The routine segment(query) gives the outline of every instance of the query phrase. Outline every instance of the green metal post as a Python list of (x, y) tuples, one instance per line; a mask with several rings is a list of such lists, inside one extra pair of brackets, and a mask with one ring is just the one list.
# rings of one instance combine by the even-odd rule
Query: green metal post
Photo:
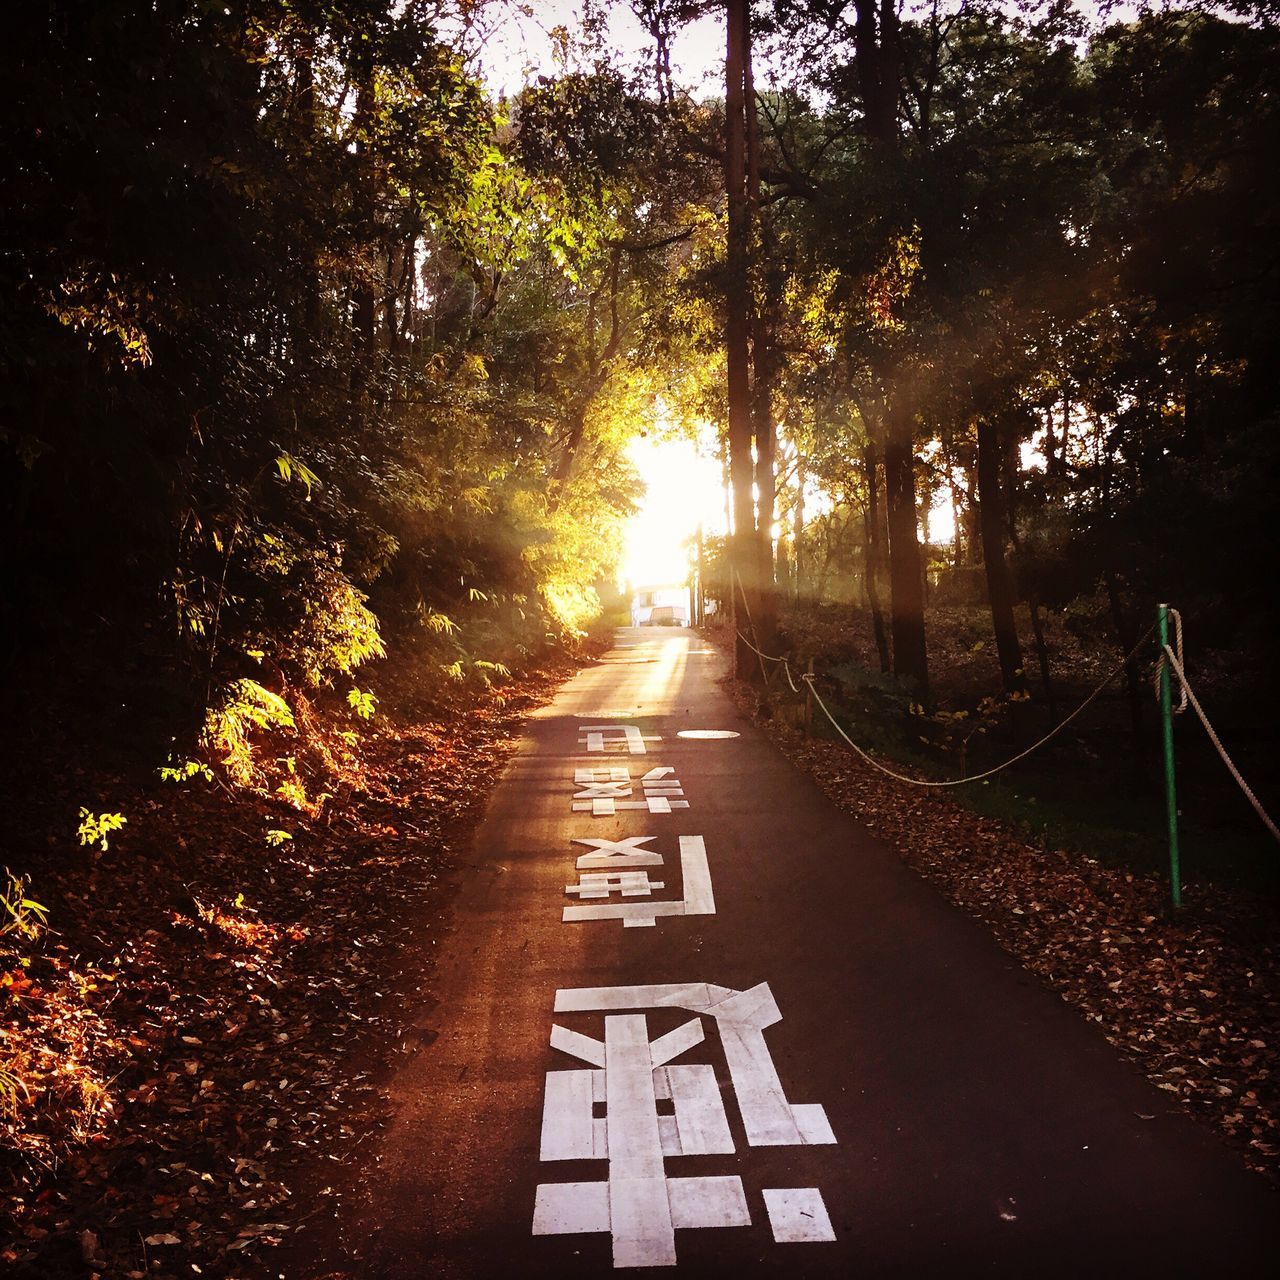
[(1169, 641), (1169, 606), (1163, 603), (1158, 606), (1158, 636), (1161, 647), (1160, 695), (1171, 887), (1171, 902), (1175, 910), (1181, 907), (1180, 860), (1177, 804), (1176, 795), (1172, 697), (1172, 669), (1164, 653)]

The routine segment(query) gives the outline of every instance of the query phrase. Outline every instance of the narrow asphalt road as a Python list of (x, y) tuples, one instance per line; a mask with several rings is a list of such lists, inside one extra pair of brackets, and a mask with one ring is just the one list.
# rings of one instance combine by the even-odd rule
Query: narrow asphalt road
[(693, 1276), (1197, 1276), (1246, 1274), (1274, 1259), (1276, 1196), (1124, 1062), (1087, 1023), (803, 778), (741, 717), (718, 683), (724, 660), (691, 632), (642, 629), (619, 632), (616, 647), (539, 713), (494, 796), (462, 872), (462, 884), (423, 981), (423, 1047), (392, 1082), (395, 1119), (367, 1173), (371, 1205), (356, 1235), (355, 1256), (329, 1261), (364, 1278), (600, 1275), (612, 1270), (672, 1265)]

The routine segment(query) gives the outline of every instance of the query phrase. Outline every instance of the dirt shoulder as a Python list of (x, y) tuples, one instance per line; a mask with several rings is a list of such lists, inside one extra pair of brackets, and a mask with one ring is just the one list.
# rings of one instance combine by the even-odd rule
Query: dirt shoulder
[[(378, 679), (380, 711), (362, 733), (358, 760), (316, 813), (299, 812), (271, 798), (229, 792), (197, 775), (184, 783), (162, 782), (154, 766), (116, 771), (69, 767), (50, 774), (39, 804), (11, 800), (9, 854), (31, 878), (29, 894), (49, 909), (49, 930), (36, 940), (0, 934), (0, 1061), (10, 1081), (3, 1132), (0, 1196), (5, 1222), (0, 1271), (30, 1277), (257, 1276), (279, 1273), (275, 1247), (332, 1218), (350, 1163), (384, 1120), (377, 1080), (413, 1030), (397, 993), (421, 975), (401, 975), (407, 937), (426, 938), (445, 907), (451, 852), (466, 837), (530, 710), (546, 701), (573, 666), (567, 662), (444, 707), (415, 703), (413, 669), (384, 672)], [(103, 848), (76, 845), (76, 803), (93, 795), (128, 819)]]

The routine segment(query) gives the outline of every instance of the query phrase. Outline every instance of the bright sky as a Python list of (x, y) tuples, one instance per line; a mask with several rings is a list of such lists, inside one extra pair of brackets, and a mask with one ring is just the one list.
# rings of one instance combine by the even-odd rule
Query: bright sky
[(650, 436), (635, 438), (627, 451), (647, 488), (639, 512), (628, 526), (621, 576), (635, 587), (683, 583), (688, 577), (690, 545), (700, 522), (706, 533), (724, 533), (724, 512), (720, 462), (714, 457), (700, 455), (695, 443), (686, 439), (660, 439)]
[[(489, 82), (512, 95), (529, 79), (540, 74), (555, 75), (554, 42), (549, 32), (560, 25), (575, 34), (581, 27), (581, 0), (525, 0), (526, 16), (512, 20), (508, 10), (500, 15), (496, 26), (485, 39), (479, 60)], [(705, 84), (714, 91), (723, 73), (725, 35), (720, 13), (716, 10), (680, 30), (672, 41), (672, 71), (678, 83), (697, 89)], [(609, 9), (608, 44), (628, 62), (652, 58), (652, 40), (626, 4), (615, 4)]]

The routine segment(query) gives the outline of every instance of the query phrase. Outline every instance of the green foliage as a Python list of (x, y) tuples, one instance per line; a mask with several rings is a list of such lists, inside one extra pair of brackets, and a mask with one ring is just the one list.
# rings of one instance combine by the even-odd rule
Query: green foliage
[(288, 777), (281, 781), (277, 787), (275, 793), (290, 806), (300, 810), (306, 809), (308, 805), (308, 800), (305, 787), (301, 780), (295, 777)]
[[(3, 171), (21, 176), (0, 214), (0, 360), (7, 389), (0, 475), (13, 508), (0, 600), (15, 620), (38, 615), (60, 636), (90, 646), (104, 623), (148, 621), (148, 668), (178, 673), (190, 698), (204, 701), (204, 746), (238, 785), (254, 779), (253, 738), (292, 728), (289, 711), (264, 691), (324, 687), (385, 655), (387, 634), (419, 617), (439, 644), (433, 669), (450, 681), (478, 651), (503, 664), (570, 637), (593, 609), (591, 583), (616, 549), (631, 495), (610, 470), (625, 439), (624, 328), (640, 294), (612, 244), (649, 197), (620, 180), (580, 185), (571, 180), (612, 127), (586, 108), (594, 100), (653, 135), (651, 110), (616, 75), (590, 72), (529, 99), (539, 130), (570, 111), (595, 140), (562, 155), (522, 153), (512, 105), (490, 103), (443, 29), (421, 7), (352, 0), (319, 7), (208, 5), (178, 19), (169, 8), (105, 0), (71, 20), (36, 24), (37, 37), (3, 55), (13, 117), (0, 140)], [(166, 780), (196, 776), (183, 756), (163, 766)], [(568, 500), (560, 471), (576, 471)]]
[(319, 485), (319, 479), (314, 472), (289, 454), (283, 452), (275, 458), (275, 466), (282, 480), (287, 483), (296, 478), (304, 487), (307, 499), (310, 500), (313, 488)]
[[(6, 867), (0, 873), (0, 937), (12, 935), (26, 941), (34, 940), (47, 924), (48, 908), (27, 896), (30, 883), (29, 877), (19, 876)], [(119, 815), (101, 815), (105, 817), (119, 817)]]
[(355, 715), (364, 720), (371, 720), (375, 713), (377, 701), (376, 697), (370, 692), (353, 687), (347, 694), (347, 703)]
[(82, 806), (79, 811), (80, 822), (76, 833), (81, 845), (97, 845), (103, 853), (109, 849), (109, 837), (111, 833), (122, 829), (127, 823), (127, 819), (119, 813), (106, 813), (94, 814), (87, 808)]
[(293, 840), (293, 836), (290, 832), (280, 829), (268, 829), (265, 834), (264, 841), (269, 848), (278, 848), (288, 842)]
[(192, 759), (179, 761), (171, 757), (170, 762), (158, 769), (159, 776), (165, 781), (176, 782), (186, 782), (197, 776), (201, 776), (207, 781), (214, 781), (214, 776), (212, 771), (206, 763)]
[(240, 785), (249, 785), (254, 775), (252, 736), (253, 729), (271, 732), (293, 731), (296, 725), (292, 710), (282, 697), (253, 680), (242, 677), (226, 686), (215, 704), (207, 713), (203, 736), (204, 745), (216, 755), (228, 776)]
[[(596, 617), (639, 486), (624, 457), (628, 439), (668, 416), (686, 429), (724, 423), (722, 106), (674, 93), (659, 66), (656, 95), (610, 65), (595, 25), (564, 35), (559, 67), (509, 102), (492, 103), (431, 7), (366, 0), (300, 5), (151, 6), (101, 0), (1, 51), (11, 119), (0, 135), (0, 166), (15, 177), (0, 213), (0, 364), (6, 390), (0, 471), (7, 512), (1, 632), (32, 653), (115, 638), (128, 655), (144, 640), (146, 678), (172, 678), (230, 782), (271, 788), (255, 764), (256, 742), (303, 723), (302, 692), (341, 684), (403, 634), (423, 645), (423, 678), (488, 684), (552, 644), (572, 644)], [(1276, 108), (1274, 27), (1174, 9), (1085, 33), (1068, 5), (1030, 12), (985, 3), (909, 9), (891, 35), (903, 85), (885, 139), (860, 58), (855, 7), (760, 6), (761, 36), (809, 53), (761, 97), (760, 267), (750, 289), (778, 341), (771, 416), (784, 427), (779, 515), (797, 588), (848, 597), (876, 579), (866, 520), (888, 425), (908, 434), (921, 492), (972, 478), (975, 422), (999, 423), (1020, 582), (1050, 605), (1090, 598), (1108, 573), (1136, 598), (1173, 579), (1208, 619), (1219, 597), (1256, 624), (1269, 607), (1259, 584), (1277, 463)], [(180, 751), (161, 773), (175, 782), (204, 771)], [(823, 493), (798, 524), (804, 479)], [(1018, 448), (1034, 443), (1045, 466), (1018, 467)], [(649, 15), (669, 25), (694, 9), (682, 4)], [(1224, 527), (1225, 557), (1201, 531)]]

